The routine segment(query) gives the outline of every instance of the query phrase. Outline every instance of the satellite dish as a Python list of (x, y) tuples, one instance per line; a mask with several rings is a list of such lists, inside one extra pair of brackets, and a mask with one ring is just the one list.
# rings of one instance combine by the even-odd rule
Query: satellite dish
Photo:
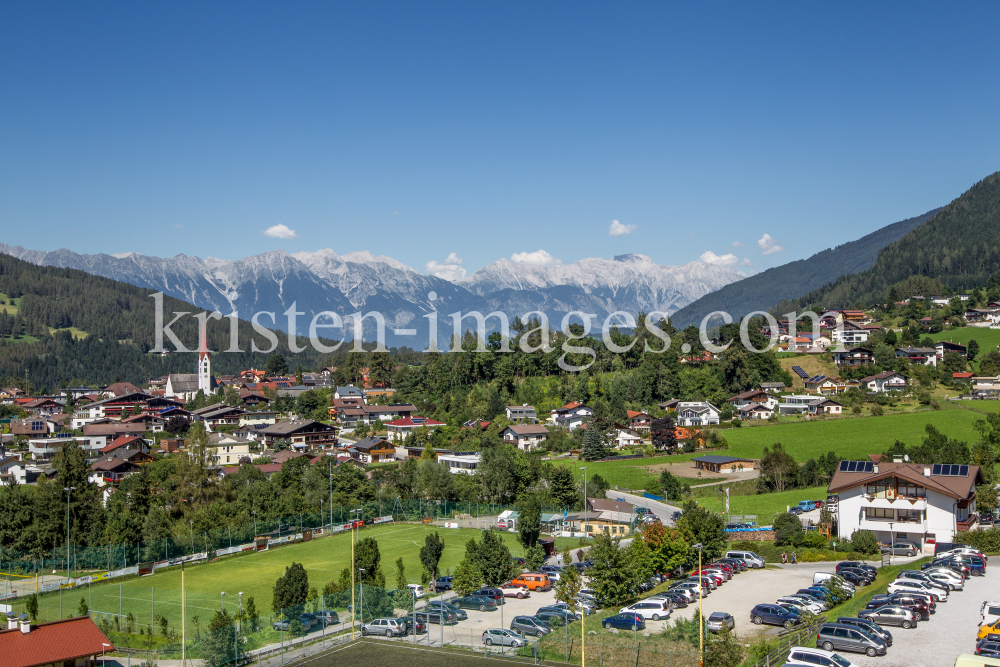
[(905, 462), (909, 462), (909, 458), (908, 455), (904, 455), (904, 460)]

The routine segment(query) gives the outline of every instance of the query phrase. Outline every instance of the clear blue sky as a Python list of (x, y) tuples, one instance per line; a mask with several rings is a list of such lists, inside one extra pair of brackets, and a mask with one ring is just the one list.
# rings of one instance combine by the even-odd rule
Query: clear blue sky
[[(1000, 166), (1000, 3), (524, 3), (83, 3), (5, 2), (0, 11), (0, 241), (36, 249), (239, 257), (270, 250), (371, 250), (420, 269), (455, 252), (469, 273), (500, 257), (542, 250), (564, 262), (636, 252), (668, 265), (732, 253), (758, 270), (835, 245), (946, 203)], [(295, 231), (296, 239), (271, 238), (262, 232), (278, 224)], [(632, 232), (609, 236), (612, 219)]]

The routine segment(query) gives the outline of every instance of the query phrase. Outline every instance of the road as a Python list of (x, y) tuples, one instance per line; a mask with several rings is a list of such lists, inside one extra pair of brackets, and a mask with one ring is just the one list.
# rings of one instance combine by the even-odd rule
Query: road
[(672, 516), (674, 512), (679, 511), (681, 507), (650, 499), (645, 497), (612, 490), (606, 491), (607, 499), (617, 500), (621, 499), (638, 507), (644, 507), (650, 509), (661, 521), (664, 526), (674, 526)]

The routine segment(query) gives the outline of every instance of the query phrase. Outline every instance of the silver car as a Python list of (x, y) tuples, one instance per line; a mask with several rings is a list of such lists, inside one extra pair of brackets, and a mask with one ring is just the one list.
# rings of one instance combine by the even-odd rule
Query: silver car
[(362, 636), (373, 635), (382, 635), (388, 637), (401, 636), (407, 634), (406, 625), (399, 620), (394, 618), (383, 618), (376, 619), (362, 626)]
[(483, 632), (483, 643), (488, 646), (497, 645), (502, 646), (521, 647), (526, 645), (527, 641), (516, 633), (510, 630), (502, 628), (491, 628)]

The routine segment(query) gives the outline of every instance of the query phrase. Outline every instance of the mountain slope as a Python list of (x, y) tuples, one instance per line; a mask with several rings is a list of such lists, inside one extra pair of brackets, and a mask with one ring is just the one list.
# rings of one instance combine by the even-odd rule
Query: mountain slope
[(864, 307), (884, 300), (891, 286), (915, 276), (934, 278), (954, 290), (986, 285), (992, 275), (1000, 273), (1000, 171), (983, 179), (955, 200), (941, 209), (927, 222), (881, 250), (871, 267), (861, 272), (843, 276), (833, 282), (779, 306), (793, 308), (819, 303), (825, 308), (848, 307)]
[(859, 239), (815, 254), (809, 258), (792, 262), (727, 285), (716, 291), (709, 293), (679, 310), (671, 319), (676, 326), (699, 325), (704, 317), (714, 311), (728, 312), (737, 320), (747, 313), (768, 310), (780, 302), (797, 297), (805, 291), (817, 289), (844, 275), (864, 271), (875, 262), (879, 250), (891, 244), (929, 220), (942, 209), (936, 209), (920, 216), (893, 223)]

